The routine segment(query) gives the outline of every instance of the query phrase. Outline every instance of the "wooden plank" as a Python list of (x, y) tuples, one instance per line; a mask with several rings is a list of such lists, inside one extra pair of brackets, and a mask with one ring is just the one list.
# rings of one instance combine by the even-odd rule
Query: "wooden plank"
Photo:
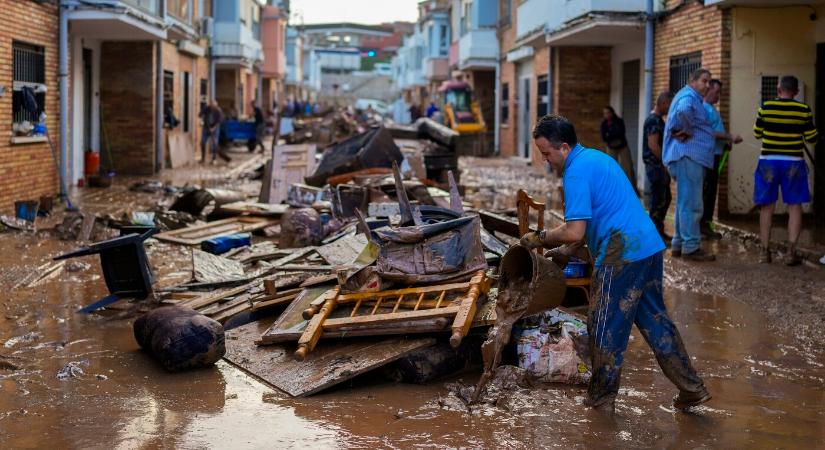
[(256, 285), (261, 283), (261, 280), (255, 280), (255, 281), (224, 291), (208, 294), (204, 296), (182, 302), (180, 304), (194, 309), (198, 309), (212, 304), (230, 296), (237, 295), (246, 291)]
[[(406, 288), (393, 290), (381, 291), (379, 295), (392, 296), (427, 293), (439, 293), (442, 291), (467, 290), (470, 286), (470, 282), (465, 282), (463, 283), (458, 283), (442, 285), (437, 285), (421, 287)], [(338, 299), (339, 303), (344, 302), (351, 302), (360, 299), (364, 299), (377, 296), (375, 292), (365, 292), (359, 293), (344, 294), (340, 295)]]
[(307, 326), (298, 342), (298, 348), (295, 352), (295, 358), (299, 360), (305, 359), (306, 355), (314, 349), (321, 335), (323, 329), (322, 324), (329, 316), (335, 308), (337, 304), (336, 299), (338, 295), (338, 287), (329, 290), (325, 296), (325, 301), (323, 306), (318, 313), (314, 315)]
[(200, 225), (169, 231), (153, 236), (159, 240), (187, 245), (197, 245), (206, 240), (217, 237), (243, 232), (250, 232), (277, 223), (276, 221), (263, 218), (249, 217), (236, 217), (232, 218), (215, 221)]
[(367, 371), (380, 367), (403, 357), (416, 350), (434, 345), (436, 340), (430, 337), (412, 338), (393, 337), (387, 338), (355, 339), (327, 344), (310, 353), (303, 362), (292, 359), (293, 345), (257, 346), (255, 341), (271, 322), (254, 322), (225, 332), (227, 353), (224, 357), (229, 362), (266, 383), (293, 396), (308, 396), (350, 379)]
[[(455, 306), (451, 306), (442, 308), (400, 312), (375, 315), (361, 316), (332, 319), (327, 319), (323, 321), (323, 330), (334, 330), (349, 326), (362, 326), (392, 323), (422, 319), (452, 316), (459, 312), (459, 307)], [(321, 316), (321, 313), (314, 315), (313, 320)]]
[(520, 238), (518, 221), (510, 217), (481, 210), (479, 214), (483, 227), (491, 232), (499, 232), (516, 238)]
[(259, 310), (273, 307), (286, 305), (290, 303), (298, 297), (299, 293), (290, 294), (271, 298), (266, 300), (253, 303), (252, 307), (252, 311), (257, 311)]
[(221, 210), (241, 214), (248, 214), (253, 216), (270, 217), (279, 217), (284, 214), (289, 207), (287, 204), (273, 204), (254, 202), (242, 201), (221, 205)]

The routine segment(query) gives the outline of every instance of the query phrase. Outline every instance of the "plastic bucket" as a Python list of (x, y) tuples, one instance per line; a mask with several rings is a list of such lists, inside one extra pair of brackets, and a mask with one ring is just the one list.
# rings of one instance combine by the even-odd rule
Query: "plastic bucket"
[(17, 218), (27, 221), (32, 222), (34, 221), (37, 215), (39, 207), (39, 201), (33, 200), (29, 200), (25, 201), (15, 201), (15, 214)]
[(100, 162), (100, 157), (98, 153), (91, 151), (86, 151), (84, 154), (84, 174), (86, 178), (96, 174), (99, 172)]

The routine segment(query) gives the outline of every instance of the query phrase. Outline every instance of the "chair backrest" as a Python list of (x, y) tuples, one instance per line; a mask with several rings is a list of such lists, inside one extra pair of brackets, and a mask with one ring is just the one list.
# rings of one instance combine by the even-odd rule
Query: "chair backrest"
[[(529, 220), (529, 213), (531, 208), (538, 211), (537, 229), (539, 231), (544, 229), (544, 219), (546, 207), (544, 202), (536, 202), (525, 190), (521, 189), (517, 191), (517, 214), (519, 225), (519, 234), (522, 236), (530, 231)], [(542, 250), (543, 249), (539, 248), (535, 250), (541, 254)]]

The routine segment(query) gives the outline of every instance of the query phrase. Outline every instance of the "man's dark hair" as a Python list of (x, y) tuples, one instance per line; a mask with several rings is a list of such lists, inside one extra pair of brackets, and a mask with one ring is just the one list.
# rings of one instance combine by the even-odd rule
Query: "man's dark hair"
[(692, 72), (690, 77), (690, 81), (695, 81), (699, 79), (703, 74), (707, 74), (710, 75), (711, 73), (708, 69), (704, 68), (698, 68)]
[(674, 96), (670, 91), (661, 91), (656, 100), (656, 105), (663, 105), (667, 102), (672, 100)]
[(780, 87), (783, 91), (795, 93), (799, 91), (799, 84), (798, 80), (795, 76), (787, 75), (780, 78)]
[(542, 117), (535, 126), (532, 132), (534, 140), (542, 137), (548, 140), (553, 146), (557, 147), (566, 142), (571, 148), (578, 144), (576, 133), (573, 124), (563, 116), (553, 114), (549, 114)]
[(711, 79), (709, 83), (710, 86), (718, 86), (720, 89), (723, 85), (723, 83), (721, 81), (721, 80), (714, 78), (715, 79)]

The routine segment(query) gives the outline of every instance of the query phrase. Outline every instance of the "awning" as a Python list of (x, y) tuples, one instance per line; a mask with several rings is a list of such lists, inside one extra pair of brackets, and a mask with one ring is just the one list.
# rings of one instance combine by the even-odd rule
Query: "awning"
[(545, 39), (548, 44), (555, 46), (610, 46), (623, 43), (644, 42), (644, 22), (641, 16), (631, 17), (624, 15), (618, 17), (607, 15), (591, 15), (586, 17), (573, 21), (558, 29), (548, 32)]
[(139, 12), (130, 8), (109, 8), (105, 9), (93, 8), (72, 10), (67, 14), (70, 22), (70, 33), (75, 36), (86, 36), (104, 40), (162, 40), (167, 38), (167, 32), (163, 22), (159, 19), (147, 14)]

